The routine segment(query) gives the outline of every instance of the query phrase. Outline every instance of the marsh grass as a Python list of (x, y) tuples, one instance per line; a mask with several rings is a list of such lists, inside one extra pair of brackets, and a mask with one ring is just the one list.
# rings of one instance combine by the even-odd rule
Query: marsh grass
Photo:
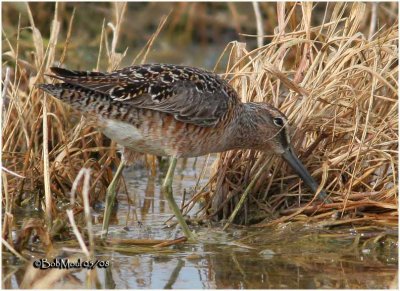
[[(226, 53), (229, 59), (225, 75), (231, 82), (242, 97), (243, 101), (263, 101), (274, 105), (288, 116), (293, 133), (292, 142), (302, 161), (331, 197), (332, 203), (316, 206), (311, 204), (312, 193), (303, 188), (298, 179), (280, 159), (250, 150), (221, 153), (215, 165), (215, 170), (208, 184), (196, 198), (205, 201), (204, 211), (209, 219), (228, 219), (234, 211), (242, 194), (249, 190), (251, 194), (234, 221), (241, 224), (255, 224), (259, 227), (291, 220), (305, 220), (338, 219), (351, 223), (397, 225), (398, 123), (398, 24), (380, 28), (368, 37), (359, 31), (365, 19), (366, 4), (330, 3), (320, 26), (311, 26), (312, 5), (302, 2), (299, 9), (302, 15), (293, 26), (292, 20), (296, 8), (283, 15), (284, 10), (278, 8), (279, 27), (268, 44), (248, 52), (243, 43), (231, 43)], [(255, 175), (263, 165), (265, 169), (260, 176)], [(287, 27), (288, 23), (292, 24), (292, 30)]]
[[(334, 226), (345, 224), (397, 226), (398, 180), (398, 23), (379, 27), (371, 11), (369, 23), (365, 16), (370, 4), (352, 3), (329, 3), (320, 23), (314, 24), (314, 6), (305, 2), (295, 4), (278, 4), (277, 27), (273, 34), (257, 40), (261, 47), (248, 51), (244, 43), (231, 42), (220, 57), (227, 62), (223, 75), (237, 90), (243, 101), (269, 102), (286, 114), (293, 130), (292, 141), (301, 160), (330, 196), (332, 203), (321, 205), (312, 204), (313, 197), (289, 168), (278, 158), (253, 151), (232, 151), (220, 154), (214, 165), (210, 180), (182, 208), (186, 212), (201, 200), (202, 205), (198, 217), (216, 220), (229, 219), (236, 208), (237, 213), (232, 219), (235, 224), (248, 224), (262, 228), (284, 222), (296, 221)], [(74, 32), (74, 12), (68, 20), (66, 39), (60, 37), (59, 4), (56, 4), (48, 39), (35, 25), (35, 20), (27, 4), (30, 28), (21, 27), (20, 16), (15, 36), (3, 33), (3, 72), (8, 72), (3, 79), (2, 110), (2, 143), (3, 239), (15, 252), (15, 247), (10, 235), (16, 208), (31, 206), (41, 210), (46, 221), (45, 229), (37, 224), (21, 231), (35, 230), (45, 237), (63, 237), (67, 220), (64, 204), (71, 206), (75, 215), (82, 214), (83, 227), (89, 225), (88, 206), (104, 199), (105, 191), (112, 178), (112, 170), (119, 162), (115, 144), (107, 139), (81, 117), (53, 98), (47, 96), (36, 88), (37, 83), (52, 82), (45, 74), (53, 64), (64, 64), (71, 46), (71, 36)], [(119, 67), (127, 52), (118, 53), (116, 49), (126, 7), (125, 3), (115, 3), (113, 7), (114, 21), (102, 25), (96, 69), (104, 66), (111, 70)], [(167, 21), (167, 13), (134, 62), (143, 64), (152, 45)], [(82, 168), (90, 169), (90, 184), (76, 183), (76, 204), (70, 205), (70, 194), (75, 180)], [(33, 51), (27, 59), (27, 52), (22, 50), (21, 31), (25, 34), (27, 29), (30, 33)], [(152, 157), (146, 157), (147, 165), (154, 176), (156, 160)], [(248, 196), (242, 208), (238, 206), (238, 201), (247, 188)], [(90, 238), (91, 254), (95, 243), (91, 230), (81, 235)], [(53, 278), (48, 282), (41, 282), (36, 286), (51, 286)], [(135, 248), (134, 252), (147, 251), (150, 247)], [(236, 16), (235, 6), (231, 4), (228, 9)], [(168, 246), (171, 242), (157, 242), (161, 246)], [(85, 186), (91, 197), (83, 196)], [(215, 68), (224, 67), (222, 60)], [(381, 11), (389, 13), (385, 5)], [(266, 8), (263, 3), (257, 10)], [(176, 11), (171, 20), (176, 21)], [(266, 168), (257, 175), (261, 167)]]
[[(19, 21), (15, 46), (3, 30), (3, 36), (8, 48), (2, 53), (7, 59), (5, 67), (9, 81), (4, 80), (3, 111), (2, 165), (7, 171), (2, 173), (4, 211), (3, 230), (3, 245), (23, 258), (26, 251), (24, 247), (32, 234), (38, 235), (47, 254), (52, 252), (52, 239), (56, 237), (73, 237), (66, 224), (69, 218), (75, 234), (79, 240), (81, 248), (88, 259), (92, 257), (94, 250), (89, 206), (104, 198), (105, 191), (112, 178), (112, 167), (119, 162), (114, 144), (105, 138), (92, 127), (87, 125), (83, 117), (77, 115), (54, 99), (47, 96), (38, 90), (36, 84), (53, 81), (43, 74), (49, 71), (50, 66), (63, 63), (67, 54), (73, 25), (74, 13), (70, 19), (66, 40), (58, 39), (60, 27), (58, 12), (59, 4), (55, 3), (54, 18), (51, 23), (50, 38), (45, 39), (35, 25), (30, 6), (26, 3), (34, 51), (32, 64), (25, 60), (19, 50), (21, 25)], [(108, 29), (103, 27), (99, 49), (99, 58), (108, 60), (108, 70), (117, 68), (125, 54), (115, 52), (126, 3), (114, 3), (115, 22), (108, 25)], [(35, 219), (26, 221), (21, 227), (16, 241), (12, 240), (11, 233), (15, 219), (13, 215), (17, 208), (33, 207), (39, 209), (45, 221)], [(54, 272), (39, 280), (30, 276), (29, 269), (21, 286), (50, 286), (70, 272)], [(98, 279), (95, 271), (88, 274), (89, 287), (97, 285)], [(86, 173), (85, 183), (79, 183), (80, 170), (91, 169), (90, 174)], [(70, 191), (76, 193), (76, 203), (70, 203)], [(89, 237), (90, 250), (87, 249), (83, 237)], [(88, 229), (83, 233), (79, 232), (80, 227)], [(65, 205), (72, 208), (65, 213)], [(92, 178), (88, 184), (88, 175)], [(74, 222), (78, 219), (79, 226)], [(49, 257), (55, 256), (54, 252)]]

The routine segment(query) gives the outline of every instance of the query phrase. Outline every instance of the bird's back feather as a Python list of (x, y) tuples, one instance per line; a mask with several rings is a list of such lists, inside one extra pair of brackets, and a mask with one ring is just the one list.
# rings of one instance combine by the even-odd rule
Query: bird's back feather
[(134, 66), (108, 73), (73, 71), (60, 68), (51, 68), (54, 77), (67, 83), (86, 88), (109, 96), (111, 100), (124, 103), (133, 107), (159, 111), (173, 115), (176, 120), (204, 127), (216, 125), (220, 121), (229, 117), (230, 109), (236, 106), (240, 101), (234, 89), (224, 80), (215, 74), (200, 69), (183, 66), (156, 64)]

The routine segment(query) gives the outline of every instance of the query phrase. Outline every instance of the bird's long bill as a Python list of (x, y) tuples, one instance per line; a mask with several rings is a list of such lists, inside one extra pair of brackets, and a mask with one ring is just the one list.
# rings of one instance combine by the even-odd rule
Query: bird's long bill
[[(286, 161), (296, 172), (305, 183), (311, 188), (314, 193), (316, 192), (319, 185), (309, 173), (307, 170), (298, 158), (295, 153), (291, 146), (284, 153), (282, 156)], [(326, 193), (322, 190), (319, 194), (319, 198), (322, 199), (326, 198)]]

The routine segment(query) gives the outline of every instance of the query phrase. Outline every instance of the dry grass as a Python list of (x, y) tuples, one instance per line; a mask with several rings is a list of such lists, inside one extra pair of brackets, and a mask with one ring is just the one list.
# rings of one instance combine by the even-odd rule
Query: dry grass
[[(18, 25), (16, 46), (3, 31), (3, 35), (7, 48), (3, 54), (13, 66), (6, 67), (10, 74), (10, 81), (5, 89), (4, 99), (2, 153), (3, 166), (12, 174), (3, 173), (2, 179), (5, 205), (3, 229), (3, 239), (12, 251), (17, 243), (17, 251), (26, 256), (24, 245), (18, 242), (23, 240), (27, 241), (33, 231), (46, 238), (45, 242), (50, 241), (56, 236), (65, 238), (71, 236), (67, 225), (66, 206), (72, 207), (67, 213), (74, 231), (87, 258), (91, 258), (94, 251), (89, 205), (104, 199), (105, 191), (112, 177), (112, 165), (118, 162), (115, 147), (92, 127), (86, 125), (84, 118), (76, 115), (55, 99), (48, 98), (34, 86), (39, 83), (52, 81), (44, 75), (54, 63), (62, 64), (67, 53), (73, 18), (70, 21), (66, 40), (58, 40), (60, 24), (56, 3), (54, 17), (51, 23), (50, 39), (43, 38), (41, 32), (36, 28), (30, 7), (26, 5), (32, 31), (32, 39), (35, 50), (33, 63), (24, 60), (24, 56), (19, 50), (20, 21)], [(100, 53), (106, 54), (109, 69), (118, 67), (123, 55), (115, 51), (124, 11), (124, 4), (114, 4), (115, 22), (107, 32), (104, 29), (104, 41), (112, 44), (104, 50), (102, 42), (100, 45)], [(31, 227), (22, 226), (15, 243), (10, 236), (14, 219), (13, 215), (19, 207), (35, 207), (43, 211), (45, 219), (45, 227), (41, 220)], [(52, 286), (63, 277), (68, 276), (69, 272), (52, 272), (43, 278), (31, 277), (37, 272), (31, 268), (27, 270), (21, 286), (27, 287), (48, 288)], [(91, 249), (87, 249), (81, 234), (75, 224), (74, 217), (83, 221), (83, 227), (88, 226), (88, 231), (83, 235), (89, 238)], [(83, 186), (73, 182), (83, 168), (91, 168), (90, 186), (86, 175)], [(98, 278), (95, 270), (87, 273), (89, 287), (97, 285)], [(70, 193), (74, 187), (77, 203), (70, 203)], [(47, 254), (53, 250), (44, 245)], [(83, 213), (86, 219), (79, 219)], [(49, 259), (53, 256), (48, 254)], [(92, 194), (89, 198), (88, 193)]]
[[(319, 25), (313, 22), (315, 11), (311, 4), (304, 2), (300, 4), (278, 3), (276, 20), (267, 20), (276, 27), (274, 34), (262, 39), (258, 36), (259, 48), (248, 52), (245, 43), (230, 43), (221, 57), (228, 60), (224, 76), (228, 79), (245, 101), (260, 101), (272, 104), (288, 115), (293, 131), (293, 142), (301, 160), (327, 191), (333, 202), (325, 205), (303, 204), (311, 200), (311, 194), (304, 191), (298, 179), (280, 159), (252, 151), (239, 151), (222, 153), (214, 165), (214, 172), (208, 183), (184, 207), (185, 212), (200, 200), (204, 203), (200, 214), (211, 219), (228, 219), (236, 207), (242, 193), (249, 193), (248, 199), (235, 217), (234, 223), (264, 227), (286, 221), (314, 222), (324, 226), (350, 224), (397, 226), (398, 182), (398, 23), (381, 27), (375, 4), (330, 4)], [(115, 145), (58, 101), (47, 97), (34, 86), (38, 83), (53, 81), (43, 75), (51, 65), (64, 63), (70, 50), (74, 15), (68, 19), (66, 38), (60, 39), (60, 7), (57, 3), (51, 26), (49, 39), (43, 38), (27, 5), (32, 41), (28, 44), (35, 50), (31, 55), (27, 54), (26, 39), (22, 40), (20, 33), (25, 33), (19, 17), (16, 35), (8, 35), (3, 31), (3, 56), (7, 61), (3, 63), (2, 126), (2, 138), (3, 244), (17, 254), (22, 253), (25, 240), (32, 231), (41, 234), (45, 249), (54, 236), (66, 237), (62, 233), (67, 227), (66, 205), (72, 208), (75, 216), (82, 214), (80, 225), (90, 225), (88, 205), (104, 199), (105, 191), (112, 178), (112, 167), (119, 163)], [(116, 49), (126, 7), (124, 3), (113, 5), (114, 19), (110, 25), (103, 23), (96, 68), (105, 67), (109, 70), (119, 67), (127, 52), (118, 53)], [(13, 214), (18, 207), (28, 205), (41, 209), (47, 219), (45, 228), (39, 220), (29, 220), (21, 229), (20, 244), (15, 244), (10, 237), (14, 222)], [(168, 19), (162, 18), (153, 36), (134, 60), (137, 64), (144, 62), (152, 45)], [(27, 271), (23, 286), (49, 287), (68, 272), (35, 282)], [(82, 168), (90, 169), (90, 184), (81, 185), (74, 182)], [(262, 31), (260, 9), (272, 13), (263, 2), (255, 7), (258, 31)], [(234, 4), (228, 4), (236, 26), (240, 30), (240, 18)], [(94, 240), (91, 230), (81, 235), (75, 227), (76, 235), (90, 238), (90, 255), (92, 255)], [(137, 253), (155, 249), (148, 247), (120, 250)], [(172, 27), (177, 24), (180, 9), (172, 13)], [(70, 204), (69, 194), (74, 187), (77, 203)], [(380, 5), (380, 13), (390, 14), (390, 5)], [(163, 247), (180, 241), (151, 242)], [(151, 157), (148, 161), (154, 175), (155, 160)], [(179, 8), (193, 10), (190, 5), (181, 4)], [(371, 12), (366, 20), (365, 9)], [(100, 60), (108, 63), (100, 65)]]
[[(13, 213), (11, 207), (31, 204), (32, 199), (36, 207), (46, 210), (47, 225), (51, 226), (53, 220), (58, 217), (57, 202), (69, 201), (68, 195), (71, 190), (73, 181), (83, 167), (93, 169), (92, 180), (89, 191), (97, 195), (90, 198), (92, 203), (103, 198), (107, 186), (112, 176), (111, 167), (116, 157), (114, 148), (94, 129), (90, 127), (86, 127), (83, 119), (75, 115), (63, 105), (52, 98), (48, 98), (36, 88), (34, 84), (52, 81), (43, 75), (54, 62), (62, 63), (68, 43), (67, 39), (60, 59), (56, 59), (56, 47), (59, 41), (58, 36), (60, 23), (57, 19), (57, 4), (54, 18), (52, 22), (50, 37), (47, 48), (41, 34), (36, 27), (28, 5), (27, 9), (29, 13), (35, 51), (33, 64), (27, 64), (19, 54), (18, 41), (16, 48), (9, 43), (9, 50), (5, 52), (16, 63), (12, 69), (12, 81), (7, 88), (8, 96), (4, 101), (6, 110), (3, 121), (3, 163), (6, 168), (20, 174), (25, 178), (3, 174), (3, 181), (8, 187), (5, 192), (8, 199), (10, 208), (6, 209), (6, 213)], [(118, 54), (111, 50), (109, 54), (110, 66), (117, 65)], [(82, 187), (78, 187), (78, 199), (83, 206)], [(41, 204), (43, 192), (45, 196), (45, 204)]]
[[(297, 177), (290, 172), (281, 160), (252, 151), (236, 151), (221, 154), (215, 165), (215, 172), (207, 185), (191, 201), (204, 200), (203, 214), (210, 218), (227, 219), (234, 209), (241, 195), (250, 184), (249, 198), (236, 217), (235, 222), (262, 226), (287, 220), (331, 220), (333, 215), (341, 220), (328, 223), (379, 223), (393, 226), (397, 223), (398, 123), (398, 54), (398, 23), (381, 27), (375, 21), (367, 22), (364, 11), (370, 4), (330, 4), (319, 25), (312, 24), (314, 9), (309, 3), (278, 5), (277, 28), (273, 34), (257, 42), (268, 44), (247, 52), (245, 43), (230, 43), (223, 55), (229, 61), (224, 74), (245, 101), (261, 101), (270, 103), (281, 109), (290, 119), (293, 130), (293, 142), (303, 162), (331, 196), (333, 203), (322, 206), (300, 206), (300, 202), (310, 201), (311, 195), (305, 195)], [(9, 73), (3, 83), (3, 118), (2, 161), (6, 170), (2, 174), (3, 203), (5, 207), (3, 238), (10, 243), (9, 231), (13, 220), (14, 207), (32, 205), (45, 211), (49, 228), (61, 228), (53, 223), (57, 219), (67, 221), (61, 203), (68, 202), (74, 180), (82, 168), (91, 168), (89, 204), (104, 200), (105, 191), (112, 177), (112, 166), (118, 163), (115, 146), (61, 103), (47, 97), (34, 86), (38, 83), (52, 81), (43, 75), (51, 65), (64, 63), (69, 50), (74, 18), (74, 13), (68, 20), (66, 39), (60, 39), (59, 3), (52, 19), (49, 39), (45, 39), (35, 25), (34, 18), (27, 5), (34, 51), (31, 61), (21, 49), (20, 31), (24, 31), (19, 20), (16, 35), (8, 35), (3, 31), (3, 52)], [(104, 24), (99, 40), (98, 70), (101, 59), (106, 60), (108, 70), (119, 67), (127, 52), (119, 54), (116, 50), (126, 5), (122, 3), (113, 5), (114, 21), (109, 25)], [(138, 64), (144, 61), (158, 34), (167, 21), (163, 18), (157, 30), (135, 60)], [(82, 187), (78, 185), (75, 213), (84, 213)], [(266, 9), (263, 3), (256, 7), (258, 22), (263, 21), (258, 9)], [(256, 180), (255, 175), (264, 164), (266, 168)], [(234, 5), (228, 5), (232, 15), (238, 14)], [(373, 21), (376, 16), (376, 9), (369, 14)], [(386, 5), (380, 10), (389, 13)]]
[[(249, 52), (242, 43), (232, 43), (229, 48), (229, 64), (225, 74), (245, 101), (263, 101), (274, 105), (288, 116), (293, 130), (292, 140), (302, 161), (328, 192), (334, 203), (321, 206), (299, 206), (301, 202), (309, 201), (312, 196), (299, 194), (305, 192), (299, 183), (299, 179), (278, 159), (249, 150), (221, 153), (215, 165), (215, 172), (208, 184), (195, 199), (205, 198), (206, 203), (203, 209), (209, 218), (227, 219), (234, 210), (241, 195), (253, 180), (252, 195), (234, 222), (262, 226), (289, 220), (301, 220), (340, 219), (349, 223), (373, 223), (397, 225), (398, 126), (398, 25), (383, 27), (368, 37), (359, 31), (364, 19), (366, 4), (330, 4), (331, 14), (318, 26), (311, 26), (312, 6), (304, 2), (300, 8), (302, 15), (294, 27), (291, 21), (294, 10), (277, 16), (280, 21), (279, 29), (267, 45)], [(267, 169), (254, 181), (256, 174), (264, 164)], [(289, 32), (288, 23), (292, 24), (293, 30)]]

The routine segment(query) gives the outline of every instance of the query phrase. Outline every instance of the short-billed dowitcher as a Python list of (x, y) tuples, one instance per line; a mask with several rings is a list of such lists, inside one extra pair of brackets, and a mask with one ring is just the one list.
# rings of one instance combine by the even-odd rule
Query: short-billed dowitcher
[[(108, 73), (77, 71), (73, 71), (60, 68), (51, 68), (54, 77), (64, 82), (57, 84), (41, 84), (40, 88), (71, 106), (75, 109), (95, 119), (100, 130), (108, 137), (124, 147), (138, 152), (172, 157), (162, 189), (171, 209), (178, 220), (186, 236), (192, 239), (192, 235), (173, 197), (172, 182), (177, 158), (191, 157), (237, 149), (252, 149), (282, 156), (311, 189), (315, 194), (318, 185), (297, 157), (291, 145), (287, 117), (277, 109), (265, 103), (242, 103), (234, 89), (224, 80), (215, 74), (201, 69), (191, 67), (165, 64), (148, 64), (129, 67)], [(110, 186), (114, 184), (124, 165), (122, 162)], [(113, 197), (107, 197), (107, 202), (113, 204), (115, 193)], [(320, 197), (325, 197), (325, 193), (321, 190)]]

